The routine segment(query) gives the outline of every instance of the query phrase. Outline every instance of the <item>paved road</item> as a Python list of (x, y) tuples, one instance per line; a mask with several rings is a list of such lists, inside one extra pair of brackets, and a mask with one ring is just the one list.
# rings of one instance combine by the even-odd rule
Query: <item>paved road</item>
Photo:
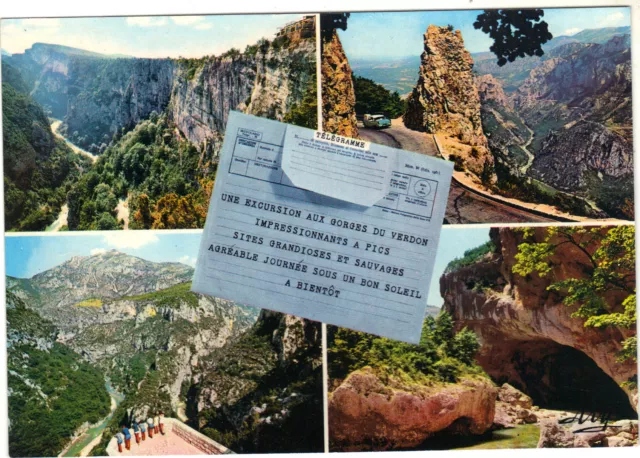
[[(454, 181), (451, 186), (445, 217), (445, 223), (454, 224), (485, 223), (513, 223), (536, 222), (549, 222), (554, 220), (541, 217), (532, 213), (487, 199), (480, 194), (467, 190)], [(390, 128), (379, 130), (359, 127), (359, 134), (364, 140), (433, 156), (437, 156), (437, 148), (432, 136), (428, 134), (411, 130), (405, 127), (400, 119), (394, 119)]]

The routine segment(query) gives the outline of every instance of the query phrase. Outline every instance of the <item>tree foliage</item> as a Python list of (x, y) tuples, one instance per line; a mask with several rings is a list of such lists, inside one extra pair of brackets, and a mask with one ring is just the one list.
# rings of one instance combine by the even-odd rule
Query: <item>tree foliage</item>
[(71, 438), (75, 430), (85, 422), (96, 423), (109, 413), (110, 402), (102, 373), (81, 359), (80, 355), (54, 340), (58, 332), (52, 324), (25, 306), (23, 302), (8, 291), (6, 301), (14, 306), (7, 308), (7, 334), (14, 337), (7, 350), (8, 382), (11, 392), (8, 401), (10, 423), (9, 434), (9, 451), (11, 456), (57, 456)]
[(445, 269), (445, 273), (453, 272), (465, 266), (471, 265), (488, 253), (493, 252), (496, 248), (494, 243), (490, 240), (479, 246), (465, 251), (461, 258), (456, 258), (448, 263)]
[[(3, 149), (5, 198), (5, 228), (9, 231), (38, 231), (43, 230), (54, 221), (64, 203), (66, 194), (71, 185), (88, 165), (89, 160), (76, 154), (61, 140), (55, 139), (43, 110), (29, 95), (18, 90), (6, 81), (2, 83), (3, 113)], [(9, 80), (19, 87), (25, 86), (18, 73), (14, 73)], [(3, 64), (3, 76), (7, 73)]]
[(402, 115), (404, 111), (404, 103), (401, 99), (397, 91), (391, 92), (381, 85), (376, 83), (372, 80), (354, 75), (354, 90), (356, 97), (355, 111), (358, 115), (383, 113), (392, 120)]
[(497, 64), (502, 67), (508, 62), (513, 62), (517, 57), (534, 56), (542, 56), (544, 52), (541, 45), (554, 38), (548, 29), (548, 24), (540, 19), (545, 15), (542, 9), (498, 9), (494, 10), (486, 10), (478, 16), (473, 25), (475, 29), (480, 29), (495, 41), (489, 49), (498, 57)]
[(202, 153), (192, 144), (186, 140), (176, 137), (174, 128), (165, 114), (152, 114), (149, 120), (142, 121), (134, 129), (112, 143), (99, 158), (92, 169), (81, 178), (67, 196), (69, 207), (68, 223), (71, 230), (119, 229), (123, 223), (117, 220), (116, 207), (119, 199), (129, 199), (129, 228), (134, 229), (156, 229), (195, 228), (203, 226), (213, 183), (212, 173), (216, 166), (202, 160)]
[(330, 327), (328, 352), (330, 375), (332, 379), (343, 379), (351, 372), (367, 366), (371, 367), (383, 375), (406, 375), (415, 379), (426, 378), (436, 382), (455, 382), (460, 376), (470, 373), (479, 373), (480, 369), (474, 363), (475, 355), (480, 347), (475, 333), (465, 328), (455, 333), (452, 317), (444, 310), (435, 318), (429, 316), (424, 321), (420, 344), (414, 345), (343, 328)]
[[(547, 289), (562, 294), (564, 304), (576, 308), (571, 316), (584, 319), (584, 327), (603, 328), (611, 326), (635, 330), (636, 323), (635, 242), (635, 226), (618, 226), (610, 228), (594, 227), (575, 227), (559, 226), (547, 228), (543, 241), (530, 241), (533, 229), (524, 229), (525, 241), (519, 245), (513, 272), (522, 276), (536, 273), (541, 277), (553, 277), (555, 274), (553, 258), (559, 246), (570, 245), (580, 255), (572, 261), (581, 266), (581, 272), (563, 279), (553, 279)], [(635, 347), (636, 336), (623, 340), (622, 359), (637, 358)]]
[(315, 78), (311, 78), (309, 82), (300, 104), (293, 105), (289, 112), (285, 114), (283, 121), (289, 123), (302, 127), (313, 129), (317, 129), (317, 83)]

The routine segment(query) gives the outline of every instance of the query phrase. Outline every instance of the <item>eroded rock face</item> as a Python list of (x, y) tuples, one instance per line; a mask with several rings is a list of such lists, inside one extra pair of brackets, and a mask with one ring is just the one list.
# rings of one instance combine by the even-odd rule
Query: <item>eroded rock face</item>
[(490, 428), (493, 422), (497, 390), (490, 380), (481, 378), (463, 379), (455, 384), (445, 384), (432, 387), (392, 387), (381, 381), (370, 369), (366, 368), (350, 374), (329, 397), (329, 428), (333, 445), (345, 451), (391, 449), (417, 446), (435, 433), (444, 431), (461, 434), (482, 434)]
[(584, 190), (589, 186), (588, 173), (591, 172), (608, 175), (609, 177), (620, 178), (633, 175), (633, 153), (632, 146), (624, 137), (596, 122), (582, 121), (556, 133), (550, 133), (543, 143), (542, 151), (537, 153), (532, 166), (532, 175), (537, 178), (553, 185), (559, 189), (569, 191)]
[(328, 37), (323, 37), (322, 62), (323, 131), (350, 137), (358, 137), (358, 132), (355, 111), (355, 95), (352, 77), (352, 70), (335, 29)]
[(491, 74), (487, 74), (483, 75), (474, 76), (474, 82), (477, 88), (480, 99), (482, 103), (488, 102), (492, 101), (500, 105), (508, 107), (512, 106), (511, 102), (505, 94), (502, 84)]
[[(578, 447), (582, 448), (591, 447), (617, 447), (638, 446), (638, 420), (626, 420), (612, 423), (606, 428), (602, 430), (602, 423), (587, 421), (582, 424), (563, 425), (558, 423), (556, 419), (543, 419), (540, 423), (540, 436), (537, 448), (563, 448)], [(578, 431), (587, 428), (591, 428), (593, 432), (582, 432)]]
[[(553, 270), (549, 276), (542, 278), (535, 273), (524, 278), (512, 273), (518, 244), (522, 242), (522, 234), (510, 228), (491, 229), (491, 237), (498, 248), (493, 255), (479, 262), (444, 275), (440, 281), (445, 308), (453, 317), (459, 328), (466, 326), (475, 331), (482, 343), (477, 361), (494, 380), (511, 384), (533, 397), (536, 404), (544, 405), (561, 403), (572, 396), (578, 404), (590, 403), (595, 407), (603, 408), (614, 402), (624, 402), (623, 389), (631, 405), (618, 406), (625, 412), (637, 407), (637, 392), (622, 384), (631, 380), (638, 373), (634, 362), (618, 362), (616, 358), (621, 348), (621, 341), (632, 335), (633, 330), (611, 327), (602, 329), (585, 328), (583, 319), (571, 317), (575, 309), (562, 304), (562, 299), (557, 293), (546, 290), (553, 278), (557, 281), (584, 274), (585, 256), (575, 247), (568, 244), (560, 245), (551, 259)], [(611, 292), (611, 303), (621, 304), (624, 296), (618, 292)], [(545, 228), (535, 229), (534, 240), (543, 241)]]
[(482, 127), (480, 111), (480, 98), (473, 77), (473, 59), (466, 49), (460, 30), (451, 31), (447, 28), (430, 25), (424, 35), (424, 51), (421, 58), (421, 65), (417, 84), (407, 101), (407, 109), (403, 117), (404, 124), (411, 129), (433, 133), (439, 133), (450, 136), (460, 143), (475, 148), (465, 158), (466, 168), (479, 176), (486, 161), (492, 165), (493, 161)]

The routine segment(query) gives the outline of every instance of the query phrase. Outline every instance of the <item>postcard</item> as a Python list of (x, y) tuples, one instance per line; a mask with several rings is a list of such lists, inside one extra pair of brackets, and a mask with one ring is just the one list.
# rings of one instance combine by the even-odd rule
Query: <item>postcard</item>
[[(371, 143), (367, 152), (365, 143), (233, 112), (230, 116), (220, 165), (202, 240), (192, 288), (197, 292), (414, 343), (418, 342), (427, 303), (427, 295), (452, 172), (452, 163)], [(379, 187), (390, 191), (371, 206), (356, 204), (311, 191), (306, 187), (328, 189), (337, 179), (354, 188), (351, 196), (362, 195), (355, 187), (366, 184), (364, 170), (368, 170), (380, 177), (389, 176), (388, 182)], [(332, 155), (350, 164), (344, 168), (326, 168), (325, 177), (316, 174), (301, 187), (293, 183), (308, 176), (307, 165)], [(298, 167), (290, 177), (282, 167), (285, 163)], [(382, 172), (372, 170), (382, 166), (389, 167)]]

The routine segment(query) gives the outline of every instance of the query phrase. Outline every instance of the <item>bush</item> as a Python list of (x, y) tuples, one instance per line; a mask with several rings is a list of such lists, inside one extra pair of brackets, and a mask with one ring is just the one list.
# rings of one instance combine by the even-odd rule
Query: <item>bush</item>
[(488, 241), (483, 244), (473, 249), (466, 250), (462, 258), (457, 258), (449, 262), (444, 272), (445, 274), (456, 271), (465, 266), (471, 265), (483, 257), (488, 253), (495, 251), (495, 245), (492, 241)]
[(334, 379), (343, 379), (351, 372), (369, 366), (383, 376), (404, 374), (414, 379), (428, 378), (435, 382), (454, 382), (463, 374), (477, 374), (482, 372), (475, 364), (474, 358), (480, 346), (475, 334), (466, 328), (457, 333), (454, 332), (453, 320), (447, 312), (443, 311), (436, 318), (427, 317), (424, 322), (420, 344), (415, 345), (342, 328), (328, 327), (328, 356), (330, 377)]

